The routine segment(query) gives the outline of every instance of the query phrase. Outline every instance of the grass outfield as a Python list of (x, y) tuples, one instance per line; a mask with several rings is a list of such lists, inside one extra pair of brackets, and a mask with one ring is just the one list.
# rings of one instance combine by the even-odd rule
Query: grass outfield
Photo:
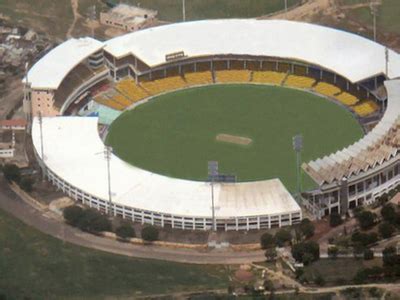
[(36, 230), (31, 228), (0, 210), (0, 299), (117, 299), (124, 297), (132, 299), (136, 296), (147, 294), (169, 293), (205, 289), (225, 289), (229, 284), (229, 270), (223, 266), (206, 266), (174, 263), (155, 260), (144, 260), (109, 254), (72, 245), (48, 236)]
[[(292, 149), (292, 136), (301, 133), (304, 139), (303, 161), (308, 161), (337, 150), (352, 143), (362, 136), (361, 127), (348, 111), (334, 103), (325, 99), (309, 93), (292, 89), (262, 85), (216, 85), (206, 87), (183, 90), (163, 95), (122, 114), (110, 127), (107, 143), (113, 146), (115, 153), (123, 159), (138, 167), (169, 176), (199, 180), (204, 180), (207, 176), (207, 161), (219, 160), (220, 172), (237, 174), (239, 181), (246, 181), (275, 178), (279, 177), (289, 190), (294, 191), (295, 185), (295, 155)], [(216, 141), (216, 136), (220, 133), (251, 138), (253, 142), (248, 146)], [(304, 188), (313, 187), (312, 179), (304, 175)]]

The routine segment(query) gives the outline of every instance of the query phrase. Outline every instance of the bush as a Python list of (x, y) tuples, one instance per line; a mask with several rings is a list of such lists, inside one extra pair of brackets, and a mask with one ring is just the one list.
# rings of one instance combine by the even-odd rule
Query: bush
[(325, 284), (325, 280), (322, 276), (318, 274), (314, 280), (315, 284), (316, 284), (320, 286), (326, 285)]
[(388, 204), (384, 206), (383, 206), (381, 210), (381, 215), (384, 220), (388, 222), (393, 224), (396, 220), (397, 215), (394, 207), (392, 204)]
[(351, 239), (353, 243), (362, 245), (364, 247), (370, 244), (376, 243), (378, 239), (378, 235), (374, 232), (367, 234), (369, 233), (364, 233), (357, 231), (353, 233)]
[(3, 173), (5, 178), (10, 182), (12, 181), (16, 183), (19, 183), (21, 178), (20, 169), (14, 164), (5, 164), (3, 168)]
[(126, 223), (122, 223), (119, 227), (117, 227), (115, 232), (117, 236), (123, 239), (125, 239), (135, 237), (135, 231), (133, 227), (129, 223), (125, 222)]
[(380, 234), (384, 239), (388, 238), (392, 236), (395, 230), (395, 229), (391, 224), (387, 222), (384, 222), (380, 224), (378, 229)]
[(142, 229), (141, 234), (142, 239), (146, 241), (154, 241), (158, 240), (159, 232), (157, 228), (153, 226), (147, 226)]
[(331, 246), (333, 247), (329, 247), (328, 250), (328, 256), (335, 259), (335, 257), (336, 259), (339, 251), (339, 249), (335, 246)]
[(370, 228), (375, 225), (376, 216), (375, 214), (369, 211), (363, 211), (356, 215), (356, 217), (357, 219), (361, 228), (361, 229), (365, 230)]
[(295, 259), (296, 261), (301, 262), (305, 264), (309, 264), (311, 262), (319, 259), (319, 246), (316, 242), (312, 241), (306, 241), (293, 245), (292, 248), (292, 255)]
[(260, 238), (260, 244), (262, 249), (266, 249), (271, 248), (275, 246), (275, 239), (271, 234), (267, 232), (267, 233), (262, 234), (262, 236)]
[(283, 245), (287, 242), (290, 242), (292, 238), (291, 232), (285, 229), (280, 229), (280, 230), (276, 232), (275, 237), (276, 244), (280, 247), (285, 246)]
[(364, 260), (372, 260), (374, 257), (374, 253), (373, 251), (369, 249), (365, 249), (364, 252)]
[(341, 216), (336, 212), (334, 213), (332, 213), (329, 218), (329, 223), (331, 227), (335, 227), (343, 223)]
[(28, 177), (23, 177), (20, 181), (19, 185), (23, 190), (27, 192), (31, 192), (33, 190), (33, 186), (34, 180), (32, 178)]
[(302, 220), (299, 227), (303, 235), (307, 238), (309, 238), (313, 236), (315, 231), (315, 227), (314, 224), (308, 219), (306, 218)]
[(275, 248), (267, 248), (265, 252), (265, 256), (267, 261), (273, 261), (275, 260), (277, 256), (277, 252)]
[(82, 215), (78, 222), (77, 226), (83, 231), (94, 232), (110, 231), (111, 229), (111, 223), (109, 219), (104, 215), (103, 215), (99, 212), (93, 209), (87, 209), (85, 210), (84, 210)]
[(76, 205), (71, 206), (67, 207), (66, 207), (63, 212), (64, 219), (65, 219), (67, 223), (73, 226), (77, 226), (83, 214), (83, 209), (80, 207)]

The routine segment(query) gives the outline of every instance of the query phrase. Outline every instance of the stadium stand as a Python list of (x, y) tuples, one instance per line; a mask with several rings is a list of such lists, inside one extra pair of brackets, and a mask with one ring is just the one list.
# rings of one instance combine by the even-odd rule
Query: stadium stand
[(255, 71), (254, 73), (253, 71), (253, 76), (252, 81), (257, 83), (261, 83), (277, 85), (281, 85), (282, 82), (286, 76), (286, 73), (282, 73), (271, 71)]
[(371, 100), (366, 100), (368, 101), (363, 101), (363, 102), (353, 106), (352, 108), (356, 114), (360, 116), (360, 117), (364, 117), (372, 114), (378, 111), (379, 107), (375, 102)]
[(227, 83), (231, 82), (232, 83), (249, 82), (250, 78), (250, 72), (247, 70), (226, 70), (222, 71), (217, 71), (216, 76), (217, 82), (222, 83)]
[(145, 98), (149, 96), (149, 95), (145, 90), (135, 83), (135, 81), (131, 79), (125, 79), (120, 81), (116, 84), (115, 88), (125, 96), (131, 100), (132, 102), (136, 102)]
[(308, 89), (312, 87), (315, 83), (316, 82), (315, 79), (303, 76), (293, 75), (289, 75), (286, 80), (284, 85), (286, 86), (299, 88)]
[(185, 75), (185, 80), (189, 86), (204, 85), (208, 84), (212, 84), (212, 76), (210, 71), (203, 71), (205, 72), (187, 73)]
[(327, 96), (333, 96), (340, 93), (341, 91), (339, 88), (331, 84), (323, 82), (318, 82), (318, 84), (314, 87), (314, 91), (320, 94)]
[(187, 86), (187, 83), (182, 77), (178, 76), (172, 76), (174, 77), (169, 77), (161, 79), (157, 79), (152, 81), (148, 81), (142, 82), (140, 84), (149, 94), (154, 95), (155, 95), (168, 91), (176, 90), (184, 87)]
[(359, 99), (355, 96), (351, 94), (346, 92), (343, 92), (338, 95), (337, 95), (333, 97), (341, 103), (345, 105), (350, 106), (357, 104), (359, 101)]

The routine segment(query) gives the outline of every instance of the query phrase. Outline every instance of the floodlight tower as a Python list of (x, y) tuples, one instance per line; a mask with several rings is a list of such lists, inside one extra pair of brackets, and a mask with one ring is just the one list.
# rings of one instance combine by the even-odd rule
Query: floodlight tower
[(183, 22), (187, 21), (186, 20), (186, 6), (185, 4), (186, 0), (182, 0), (182, 12)]
[(373, 38), (375, 42), (377, 39), (377, 30), (376, 25), (377, 11), (377, 7), (375, 2), (374, 1), (376, 0), (371, 0), (370, 5), (371, 15), (372, 13), (373, 19)]
[(104, 151), (104, 156), (107, 163), (107, 173), (108, 191), (109, 209), (108, 211), (111, 217), (113, 215), (112, 202), (111, 182), (111, 180), (110, 163), (112, 151), (112, 147), (110, 146), (105, 146)]
[(217, 230), (216, 225), (215, 211), (214, 192), (214, 181), (216, 176), (217, 178), (218, 174), (218, 161), (209, 161), (208, 164), (208, 174), (209, 178), (211, 181), (211, 197), (212, 207), (211, 205), (212, 213), (212, 230), (215, 231)]
[(288, 9), (288, 5), (287, 0), (284, 0), (284, 5), (285, 11), (286, 13)]
[(301, 188), (302, 190), (301, 183), (301, 152), (303, 148), (303, 139), (302, 135), (297, 135), (293, 137), (293, 148), (296, 153), (296, 167), (297, 187), (297, 196), (298, 202), (300, 202), (301, 196)]
[(43, 125), (42, 115), (40, 111), (39, 111), (38, 115), (38, 119), (40, 131), (40, 141), (41, 147), (40, 152), (41, 152), (40, 154), (42, 162), (41, 164), (42, 172), (42, 179), (45, 180), (45, 164), (44, 159), (45, 161), (44, 152), (43, 134), (43, 128), (42, 123)]

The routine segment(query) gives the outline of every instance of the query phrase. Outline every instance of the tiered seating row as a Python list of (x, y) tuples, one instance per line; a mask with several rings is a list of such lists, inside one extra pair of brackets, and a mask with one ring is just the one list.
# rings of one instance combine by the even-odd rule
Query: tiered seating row
[(223, 71), (218, 71), (216, 74), (216, 81), (220, 83), (234, 83), (249, 82), (250, 80), (250, 76), (251, 72), (247, 70), (225, 70)]
[(312, 88), (312, 87), (315, 83), (316, 82), (315, 79), (307, 77), (295, 75), (289, 75), (286, 80), (284, 84), (286, 86), (294, 87), (299, 88), (307, 89)]
[(368, 100), (367, 100), (352, 107), (352, 108), (356, 114), (362, 117), (367, 116), (376, 112), (377, 111), (378, 111), (379, 107), (374, 101)]
[(140, 85), (151, 95), (155, 95), (168, 91), (179, 89), (184, 87), (188, 85), (187, 84), (185, 80), (180, 76), (174, 76), (165, 78), (161, 79), (158, 79), (151, 81), (142, 82)]
[(254, 71), (252, 81), (258, 83), (272, 84), (277, 85), (281, 85), (283, 80), (286, 76), (286, 73), (283, 73), (271, 71)]

